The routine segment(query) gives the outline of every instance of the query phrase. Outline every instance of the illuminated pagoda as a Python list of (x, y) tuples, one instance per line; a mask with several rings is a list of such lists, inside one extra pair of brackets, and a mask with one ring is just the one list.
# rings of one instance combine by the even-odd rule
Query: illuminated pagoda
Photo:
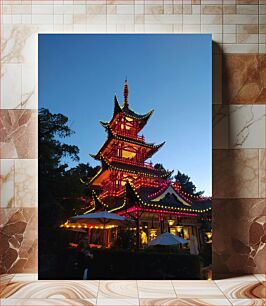
[(170, 179), (172, 173), (159, 167), (154, 167), (151, 162), (147, 162), (164, 144), (147, 143), (143, 135), (138, 135), (151, 117), (153, 110), (143, 115), (138, 114), (130, 109), (128, 101), (128, 84), (125, 80), (124, 89), (124, 101), (121, 107), (116, 96), (114, 98), (114, 109), (112, 119), (108, 122), (99, 121), (107, 133), (107, 139), (98, 152), (91, 157), (101, 162), (102, 166), (96, 175), (89, 181), (89, 185), (92, 190), (92, 198), (88, 212), (105, 210), (136, 219), (137, 238), (140, 234), (139, 243), (145, 244), (162, 232), (169, 230), (172, 234), (180, 235), (187, 239), (193, 234), (196, 238), (200, 247), (207, 239), (203, 231), (208, 231), (207, 227), (203, 230), (203, 224), (210, 222), (211, 199), (192, 195), (185, 193), (178, 182), (173, 183)]

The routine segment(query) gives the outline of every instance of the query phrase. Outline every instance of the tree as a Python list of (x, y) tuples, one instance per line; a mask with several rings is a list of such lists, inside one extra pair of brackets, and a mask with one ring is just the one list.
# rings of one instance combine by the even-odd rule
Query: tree
[(164, 171), (168, 172), (168, 174), (167, 179), (171, 180), (173, 179), (171, 175), (172, 175), (172, 172), (168, 170), (166, 170), (164, 166), (162, 166), (164, 165), (160, 163), (156, 163), (155, 165), (154, 163), (154, 169), (160, 170), (164, 170)]
[(157, 164), (154, 164), (154, 168), (158, 170), (166, 170), (163, 165), (164, 164), (159, 163), (155, 163)]
[(183, 191), (190, 194), (198, 196), (202, 195), (204, 192), (205, 191), (200, 191), (196, 192), (196, 187), (192, 181), (191, 181), (189, 176), (185, 174), (178, 171), (177, 175), (174, 176), (175, 181), (179, 182), (181, 186)]
[(69, 145), (61, 142), (60, 139), (68, 137), (74, 133), (68, 126), (68, 118), (61, 114), (54, 114), (50, 113), (48, 109), (42, 108), (39, 111), (39, 115), (38, 119), (39, 123), (38, 135), (39, 137), (39, 171), (40, 175), (47, 176), (51, 176), (63, 173), (68, 166), (67, 164), (62, 164), (62, 158), (68, 157), (74, 161), (78, 161), (79, 159), (78, 155), (79, 151), (78, 147), (73, 145)]
[(48, 109), (42, 108), (39, 112), (39, 210), (42, 217), (39, 221), (40, 226), (57, 226), (65, 221), (77, 211), (87, 205), (92, 192), (84, 182), (88, 181), (88, 178), (94, 176), (98, 170), (98, 167), (92, 167), (88, 164), (79, 164), (75, 167), (68, 169), (68, 164), (65, 162), (68, 158), (74, 161), (79, 161), (78, 155), (79, 151), (78, 147), (74, 145), (69, 145), (63, 142), (63, 139), (68, 137), (74, 133), (70, 128), (68, 124), (68, 118), (61, 114), (52, 114)]

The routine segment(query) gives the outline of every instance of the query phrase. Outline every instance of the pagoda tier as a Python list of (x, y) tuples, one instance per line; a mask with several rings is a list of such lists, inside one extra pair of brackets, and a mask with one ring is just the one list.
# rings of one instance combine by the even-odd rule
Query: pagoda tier
[(91, 179), (89, 183), (91, 187), (104, 190), (108, 190), (112, 194), (121, 190), (121, 188), (125, 185), (126, 181), (142, 181), (145, 185), (145, 180), (150, 184), (151, 182), (160, 184), (162, 180), (167, 178), (173, 173), (162, 169), (156, 169), (149, 163), (137, 165), (134, 161), (131, 164), (129, 160), (128, 163), (122, 162), (118, 159), (118, 160), (113, 159), (109, 160), (102, 155), (100, 155), (100, 159), (102, 163), (102, 166), (98, 173)]
[(89, 155), (97, 160), (100, 160), (102, 155), (109, 159), (121, 162), (125, 162), (125, 163), (129, 162), (134, 163), (139, 166), (144, 165), (144, 161), (149, 158), (155, 153), (163, 146), (165, 142), (158, 145), (152, 143), (148, 143), (144, 142), (144, 137), (140, 139), (128, 136), (130, 135), (124, 136), (120, 135), (108, 127), (106, 129), (108, 133), (108, 138), (98, 152), (95, 155), (91, 154)]
[(150, 187), (139, 186), (138, 188), (132, 183), (128, 182), (125, 184), (123, 193), (116, 197), (103, 196), (94, 194), (92, 209), (100, 210), (102, 209), (125, 215), (139, 210), (148, 212), (152, 212), (174, 214), (182, 216), (198, 216), (199, 214), (208, 213), (211, 209), (211, 198), (198, 197), (193, 199), (185, 198), (181, 192), (180, 187), (175, 184), (173, 184), (169, 181), (164, 181), (160, 187), (148, 186)]
[(141, 115), (136, 113), (130, 109), (128, 103), (124, 103), (122, 107), (120, 105), (118, 101), (116, 95), (114, 98), (114, 109), (112, 119), (108, 122), (99, 121), (104, 128), (109, 128), (116, 133), (123, 136), (127, 136), (144, 141), (143, 137), (137, 135), (144, 127), (154, 111), (152, 110), (145, 114)]

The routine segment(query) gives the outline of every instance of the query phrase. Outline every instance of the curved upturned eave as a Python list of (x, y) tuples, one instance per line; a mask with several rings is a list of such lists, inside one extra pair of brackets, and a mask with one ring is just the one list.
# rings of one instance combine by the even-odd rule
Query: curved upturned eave
[(100, 155), (102, 151), (108, 144), (112, 139), (112, 137), (115, 139), (137, 145), (151, 149), (149, 153), (149, 157), (158, 151), (165, 143), (166, 142), (156, 145), (152, 143), (147, 143), (139, 141), (125, 137), (118, 135), (114, 133), (113, 132), (110, 127), (107, 127), (106, 130), (108, 133), (108, 137), (102, 146), (96, 154), (89, 154), (90, 156), (96, 160), (100, 160)]
[(100, 124), (105, 128), (106, 128), (111, 125), (111, 124), (116, 116), (118, 114), (122, 112), (124, 114), (128, 117), (133, 119), (142, 121), (142, 127), (146, 124), (148, 120), (153, 113), (154, 111), (153, 109), (145, 114), (144, 115), (138, 114), (136, 113), (127, 106), (125, 106), (121, 107), (119, 103), (116, 94), (114, 97), (114, 106), (112, 119), (108, 122), (100, 121)]

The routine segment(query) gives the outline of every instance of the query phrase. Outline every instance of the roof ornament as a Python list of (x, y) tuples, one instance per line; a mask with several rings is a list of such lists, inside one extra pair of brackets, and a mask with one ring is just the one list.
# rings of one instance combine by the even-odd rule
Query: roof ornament
[(124, 83), (124, 99), (123, 108), (128, 107), (128, 89), (127, 76)]

